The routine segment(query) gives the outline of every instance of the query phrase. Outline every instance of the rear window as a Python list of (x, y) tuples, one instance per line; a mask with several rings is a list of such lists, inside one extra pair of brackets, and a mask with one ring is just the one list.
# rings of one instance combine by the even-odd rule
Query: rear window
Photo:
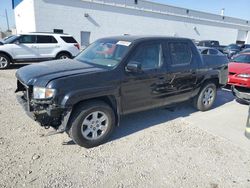
[(57, 40), (52, 36), (48, 36), (38, 35), (37, 38), (37, 43), (57, 43)]
[(212, 46), (219, 46), (219, 42), (217, 41), (212, 41), (210, 42)]
[(77, 41), (72, 37), (61, 36), (61, 38), (64, 42), (69, 43), (77, 43)]
[(171, 55), (172, 63), (174, 65), (184, 65), (189, 64), (191, 63), (192, 55), (191, 50), (188, 44), (187, 43), (179, 42), (171, 42), (170, 44), (169, 42), (169, 47)]

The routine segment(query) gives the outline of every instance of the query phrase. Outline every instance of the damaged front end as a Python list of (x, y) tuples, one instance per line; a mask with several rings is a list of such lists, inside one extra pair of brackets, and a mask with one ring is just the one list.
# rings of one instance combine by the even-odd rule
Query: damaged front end
[(18, 79), (17, 84), (17, 88), (15, 92), (18, 93), (18, 92), (22, 92), (22, 94), (18, 94), (17, 97), (18, 102), (19, 102), (24, 109), (28, 116), (39, 123), (42, 127), (47, 128), (52, 127), (58, 131), (59, 132), (64, 132), (66, 129), (69, 118), (71, 113), (71, 109), (67, 109), (63, 108), (55, 103), (55, 101), (53, 98), (47, 99), (34, 99), (34, 90), (33, 86), (28, 86), (24, 84), (20, 81)]
[[(236, 86), (232, 86), (232, 91), (235, 96), (240, 99), (245, 101), (246, 103), (250, 104), (250, 90), (249, 88), (238, 87)], [(250, 138), (250, 106), (249, 104), (249, 108), (247, 122), (245, 131), (245, 135), (249, 140)]]

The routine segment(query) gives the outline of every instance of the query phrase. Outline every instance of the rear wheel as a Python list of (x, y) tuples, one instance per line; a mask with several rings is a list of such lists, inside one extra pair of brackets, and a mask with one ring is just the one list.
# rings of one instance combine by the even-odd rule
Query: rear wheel
[(10, 58), (4, 54), (0, 54), (0, 69), (5, 69), (9, 68), (10, 64)]
[(75, 143), (83, 147), (89, 148), (97, 146), (103, 143), (108, 139), (112, 132), (115, 126), (115, 116), (113, 111), (111, 107), (105, 103), (101, 101), (96, 101), (92, 102), (88, 102), (79, 106), (77, 110), (73, 113), (71, 121), (71, 126), (68, 132), (69, 135)]
[(201, 111), (205, 111), (210, 110), (213, 105), (216, 98), (217, 93), (217, 89), (215, 84), (213, 83), (206, 83), (202, 88), (198, 95), (193, 99), (193, 103), (195, 108)]
[(57, 59), (67, 59), (71, 58), (71, 55), (67, 53), (59, 53), (56, 58)]

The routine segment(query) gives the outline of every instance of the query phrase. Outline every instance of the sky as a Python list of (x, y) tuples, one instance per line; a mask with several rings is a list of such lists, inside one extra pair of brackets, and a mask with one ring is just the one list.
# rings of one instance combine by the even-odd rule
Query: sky
[(7, 26), (5, 14), (5, 9), (7, 10), (8, 16), (9, 18), (10, 28), (13, 28), (15, 25), (14, 17), (13, 13), (14, 15), (12, 8), (12, 0), (0, 0), (0, 31), (4, 31), (7, 30)]
[(250, 21), (250, 0), (236, 0), (238, 1), (232, 0), (152, 0), (150, 1), (158, 2), (166, 4), (180, 7), (190, 9), (207, 12), (209, 13), (220, 14), (222, 8), (225, 8), (225, 16), (227, 16), (239, 18), (243, 19), (248, 20)]
[[(220, 14), (221, 9), (225, 7), (225, 16), (235, 17), (243, 19), (248, 20), (250, 21), (250, 9), (249, 11), (250, 4), (250, 0), (236, 0), (238, 1), (232, 0), (150, 0), (152, 1), (180, 7), (184, 8), (197, 10), (216, 14)], [(15, 27), (14, 15), (12, 8), (12, 0), (0, 0), (0, 31), (2, 30), (3, 31), (7, 29), (6, 19), (5, 14), (5, 9), (7, 9), (10, 24), (10, 28), (11, 28)]]

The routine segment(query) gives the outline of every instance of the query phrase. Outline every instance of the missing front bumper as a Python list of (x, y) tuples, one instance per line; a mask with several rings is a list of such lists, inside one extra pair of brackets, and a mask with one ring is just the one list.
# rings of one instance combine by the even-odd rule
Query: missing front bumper
[[(233, 86), (232, 89), (233, 94), (238, 98), (247, 102), (250, 103), (250, 90), (247, 88), (240, 88)], [(245, 131), (245, 135), (249, 140), (250, 138), (250, 104), (249, 107), (247, 122)]]
[[(57, 107), (54, 107), (50, 105), (46, 106), (37, 104), (35, 105), (30, 105), (29, 103), (23, 95), (17, 95), (17, 100), (19, 103), (23, 108), (27, 115), (33, 120), (39, 123), (42, 127), (47, 128), (52, 127), (61, 132), (63, 132), (66, 130), (67, 124), (68, 123), (71, 112), (71, 109), (65, 109)], [(30, 110), (33, 109), (35, 110)]]

